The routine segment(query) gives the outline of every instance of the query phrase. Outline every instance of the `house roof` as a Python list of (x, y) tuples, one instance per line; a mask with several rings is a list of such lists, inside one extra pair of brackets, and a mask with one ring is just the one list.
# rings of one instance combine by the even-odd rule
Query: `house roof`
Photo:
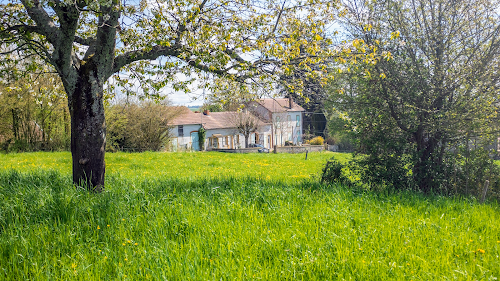
[(231, 121), (236, 119), (238, 117), (236, 117), (238, 113), (236, 112), (211, 112), (207, 115), (203, 115), (203, 113), (199, 113), (199, 115), (202, 115), (203, 125), (205, 129), (216, 129), (231, 128), (235, 128), (234, 124)]
[(171, 125), (190, 125), (203, 124), (205, 129), (227, 129), (236, 128), (236, 125), (238, 117), (238, 112), (231, 111), (229, 112), (210, 112), (206, 115), (202, 113), (195, 113), (190, 110), (186, 108), (187, 110), (183, 109), (181, 114), (171, 122)]
[(292, 105), (290, 108), (290, 102), (288, 98), (278, 98), (274, 99), (262, 99), (258, 101), (255, 101), (271, 112), (276, 113), (285, 112), (304, 111), (306, 110), (292, 100)]
[[(227, 129), (236, 128), (236, 124), (238, 119), (238, 112), (231, 111), (223, 112), (210, 112), (206, 115), (203, 113), (197, 113), (193, 112), (188, 108), (183, 106), (179, 109), (181, 113), (171, 122), (171, 125), (177, 126), (178, 125), (198, 125), (203, 124), (205, 129)], [(304, 109), (292, 100), (292, 105), (290, 108), (290, 100), (287, 98), (278, 98), (276, 99), (263, 99), (253, 102), (260, 104), (270, 112), (275, 113), (305, 111)], [(259, 126), (265, 125), (268, 120), (260, 116), (255, 116), (258, 118)]]
[(192, 112), (190, 109), (184, 106), (181, 106), (179, 110), (181, 110), (180, 111), (177, 117), (172, 120), (171, 125), (190, 125), (201, 124), (200, 114)]

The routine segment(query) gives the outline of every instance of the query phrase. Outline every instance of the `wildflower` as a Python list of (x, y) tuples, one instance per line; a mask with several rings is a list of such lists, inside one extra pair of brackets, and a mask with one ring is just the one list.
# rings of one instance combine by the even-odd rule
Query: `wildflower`
[(72, 263), (71, 268), (74, 269), (77, 267), (76, 263)]
[(97, 227), (98, 231), (100, 228), (98, 225)]
[(133, 244), (137, 246), (139, 244), (137, 243)]
[(479, 248), (478, 247), (477, 252), (481, 252), (479, 253), (483, 254), (485, 253), (485, 250)]
[(104, 259), (107, 259), (109, 257), (105, 256)]
[(125, 243), (122, 243), (123, 246), (125, 246)]
[(108, 227), (110, 227), (109, 223), (107, 226)]

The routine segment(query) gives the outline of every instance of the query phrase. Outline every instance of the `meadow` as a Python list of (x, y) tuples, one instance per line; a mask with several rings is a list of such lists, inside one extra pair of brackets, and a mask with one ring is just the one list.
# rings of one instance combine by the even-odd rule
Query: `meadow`
[(382, 193), (318, 183), (319, 173), (325, 162), (333, 156), (344, 161), (350, 155), (329, 153), (310, 153), (306, 161), (303, 154), (276, 154), (168, 153), (107, 153), (106, 191), (102, 194), (92, 194), (71, 185), (70, 153), (25, 153), (20, 154), (0, 154), (0, 279), (7, 280), (287, 280), (428, 280), (432, 279), (495, 280), (500, 276), (500, 211), (497, 203), (479, 204), (472, 199), (447, 198), (410, 192)]

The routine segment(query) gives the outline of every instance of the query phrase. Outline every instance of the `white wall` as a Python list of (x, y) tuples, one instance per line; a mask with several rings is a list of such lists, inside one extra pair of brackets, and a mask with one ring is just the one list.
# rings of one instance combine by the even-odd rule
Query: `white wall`
[(173, 149), (174, 151), (183, 150), (190, 150), (192, 147), (191, 132), (198, 132), (201, 126), (198, 124), (194, 124), (196, 125), (183, 125), (183, 137), (178, 136), (178, 126), (174, 126), (170, 131), (174, 140), (172, 141)]
[[(293, 112), (273, 113), (273, 129), (275, 134), (275, 138), (272, 143), (280, 146), (284, 146), (286, 141), (292, 141), (295, 145), (302, 141), (302, 131), (303, 123), (302, 112), (299, 111)], [(297, 116), (299, 116), (299, 123), (297, 126)], [(277, 117), (279, 117), (280, 121), (277, 121)], [(290, 121), (287, 120), (290, 116)]]

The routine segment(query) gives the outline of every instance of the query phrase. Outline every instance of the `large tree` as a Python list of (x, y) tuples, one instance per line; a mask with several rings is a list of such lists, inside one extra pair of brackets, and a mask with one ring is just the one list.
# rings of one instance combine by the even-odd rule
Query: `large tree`
[(369, 2), (352, 0), (346, 2), (345, 28), (351, 38), (353, 50), (365, 52), (366, 56), (362, 62), (342, 64), (346, 79), (335, 91), (335, 104), (357, 135), (363, 152), (367, 154), (369, 167), (365, 171), (375, 178), (385, 173), (391, 184), (405, 186), (409, 183), (426, 192), (437, 189), (446, 178), (446, 154), (460, 142), (468, 146), (468, 139), (483, 137), (495, 130), (500, 80), (500, 29), (499, 2), (483, 0), (412, 0), (398, 1), (388, 0)]
[[(1, 16), (0, 31), (1, 56), (2, 64), (33, 56), (51, 66), (60, 77), (66, 91), (71, 119), (71, 148), (73, 160), (73, 182), (98, 191), (103, 189), (105, 168), (104, 157), (106, 136), (103, 100), (106, 83), (114, 74), (126, 72), (128, 78), (140, 79), (145, 94), (152, 95), (167, 84), (176, 90), (185, 90), (194, 77), (216, 82), (222, 79), (247, 83), (273, 80), (291, 64), (305, 69), (309, 63), (315, 63), (319, 58), (322, 37), (318, 35), (331, 18), (329, 9), (333, 7), (331, 1), (303, 0), (285, 1), (277, 3), (269, 0), (158, 0), (154, 1), (86, 0), (19, 0), (0, 5)], [(114, 80), (125, 85), (135, 82), (116, 75)]]

